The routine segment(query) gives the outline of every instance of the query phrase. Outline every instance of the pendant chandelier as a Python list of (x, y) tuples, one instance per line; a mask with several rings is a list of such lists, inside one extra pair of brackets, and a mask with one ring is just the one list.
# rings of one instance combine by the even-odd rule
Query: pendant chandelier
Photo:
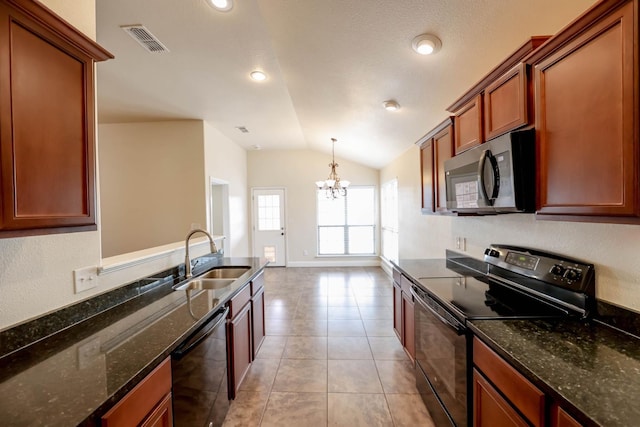
[(337, 142), (336, 138), (331, 138), (332, 144), (332, 161), (329, 165), (331, 169), (328, 177), (326, 180), (316, 181), (316, 184), (319, 190), (324, 190), (327, 198), (334, 199), (346, 196), (348, 186), (351, 182), (344, 180), (341, 181), (337, 174), (336, 169), (338, 165), (335, 161), (335, 142)]

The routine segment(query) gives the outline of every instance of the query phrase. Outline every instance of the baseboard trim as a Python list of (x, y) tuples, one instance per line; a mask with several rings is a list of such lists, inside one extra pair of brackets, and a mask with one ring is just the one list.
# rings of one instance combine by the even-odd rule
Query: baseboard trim
[(382, 262), (378, 259), (376, 260), (328, 260), (306, 261), (291, 261), (287, 263), (287, 267), (380, 267)]

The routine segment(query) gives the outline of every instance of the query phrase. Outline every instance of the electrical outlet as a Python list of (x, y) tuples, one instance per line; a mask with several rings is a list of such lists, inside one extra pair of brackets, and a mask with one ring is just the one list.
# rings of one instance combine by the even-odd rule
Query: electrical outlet
[(308, 250), (303, 250), (303, 256), (308, 256)]
[(97, 267), (87, 267), (79, 269), (73, 271), (74, 277), (75, 293), (79, 293), (96, 287), (98, 286)]
[(464, 251), (466, 251), (466, 238), (462, 237), (456, 237), (455, 243), (456, 247), (456, 249)]

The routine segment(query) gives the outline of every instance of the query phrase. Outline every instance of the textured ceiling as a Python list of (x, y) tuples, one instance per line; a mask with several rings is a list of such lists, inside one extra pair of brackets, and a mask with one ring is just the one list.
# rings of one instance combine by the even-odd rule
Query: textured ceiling
[[(555, 33), (595, 2), (590, 0), (237, 0), (231, 12), (219, 13), (200, 0), (97, 0), (97, 41), (114, 54), (116, 59), (98, 64), (98, 114), (100, 123), (189, 119), (204, 119), (233, 141), (248, 149), (257, 144), (264, 149), (309, 149), (330, 152), (330, 137), (337, 137), (336, 155), (376, 168), (386, 165), (447, 116), (444, 109), (529, 37)], [(142, 24), (170, 49), (170, 53), (149, 54), (123, 31), (120, 25)], [(420, 56), (411, 51), (412, 38), (427, 31), (442, 39), (442, 50), (434, 56)], [(265, 82), (255, 83), (247, 76), (252, 69), (263, 69), (269, 76)], [(393, 114), (381, 108), (383, 100), (396, 99), (403, 107)], [(246, 126), (251, 133), (241, 134), (235, 126)]]

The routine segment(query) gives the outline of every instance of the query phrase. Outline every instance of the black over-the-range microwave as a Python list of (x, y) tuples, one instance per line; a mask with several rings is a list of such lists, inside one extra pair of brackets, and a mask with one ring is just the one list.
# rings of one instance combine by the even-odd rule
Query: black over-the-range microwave
[(531, 127), (525, 129), (514, 131), (495, 138), (479, 146), (464, 152), (444, 162), (446, 182), (447, 209), (454, 212), (484, 214), (523, 212), (533, 212), (535, 208), (535, 129)]

